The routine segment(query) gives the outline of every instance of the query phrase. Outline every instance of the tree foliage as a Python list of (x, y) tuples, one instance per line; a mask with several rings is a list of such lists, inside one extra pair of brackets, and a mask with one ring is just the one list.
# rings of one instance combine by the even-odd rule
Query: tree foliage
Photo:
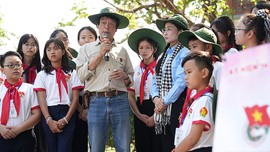
[(58, 21), (58, 27), (55, 28), (57, 29), (62, 27), (71, 26), (75, 26), (75, 24), (74, 24), (76, 20), (84, 18), (86, 18), (90, 15), (87, 13), (87, 9), (88, 9), (86, 4), (85, 1), (77, 1), (79, 2), (75, 3), (74, 4), (70, 10), (74, 13), (74, 16), (69, 21), (65, 21), (64, 17), (59, 23)]
[(0, 14), (0, 42), (0, 46), (5, 45), (4, 42), (4, 40), (8, 38), (8, 36), (7, 32), (1, 25), (2, 25), (4, 20), (3, 21), (2, 14)]
[(13, 39), (11, 38), (16, 38), (16, 34), (12, 32), (9, 31), (2, 26), (4, 22), (3, 16), (4, 15), (0, 13), (0, 48), (1, 46), (5, 46), (7, 45), (6, 41)]
[[(149, 24), (154, 22), (157, 18), (161, 18), (175, 14), (180, 14), (186, 18), (190, 24), (193, 24), (196, 20), (200, 20), (202, 23), (207, 22), (211, 23), (214, 19), (222, 15), (226, 15), (231, 16), (234, 10), (231, 10), (227, 4), (227, 0), (103, 0), (103, 1), (116, 8), (120, 14), (124, 15), (130, 19), (129, 29), (134, 29), (138, 28), (140, 20)], [(69, 26), (74, 26), (75, 21), (79, 19), (86, 18), (90, 15), (87, 12), (88, 7), (85, 2), (87, 0), (82, 0), (75, 3), (71, 9), (74, 13), (73, 18), (66, 21), (66, 19), (62, 19), (58, 24), (57, 28)], [(241, 4), (245, 2), (251, 2), (255, 3), (260, 0), (239, 0)]]
[[(229, 6), (226, 4), (226, 0), (103, 0), (106, 2), (116, 8), (122, 13), (134, 14), (136, 19), (143, 18), (147, 23), (151, 23), (158, 18), (161, 18), (168, 15), (176, 14), (180, 14), (186, 18), (191, 25), (197, 19), (201, 19), (203, 23), (206, 21), (211, 23), (214, 19), (221, 15), (231, 15), (233, 10), (230, 10)], [(255, 2), (257, 0), (250, 0), (251, 2)]]

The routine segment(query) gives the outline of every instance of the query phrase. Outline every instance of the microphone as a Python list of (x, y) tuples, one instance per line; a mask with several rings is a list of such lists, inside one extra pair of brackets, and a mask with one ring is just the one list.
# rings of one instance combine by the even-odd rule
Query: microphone
[[(107, 51), (104, 56), (104, 60), (107, 61), (109, 61), (109, 53)], [(108, 32), (104, 32), (102, 36), (104, 37), (102, 38), (108, 38), (109, 37), (109, 33)]]

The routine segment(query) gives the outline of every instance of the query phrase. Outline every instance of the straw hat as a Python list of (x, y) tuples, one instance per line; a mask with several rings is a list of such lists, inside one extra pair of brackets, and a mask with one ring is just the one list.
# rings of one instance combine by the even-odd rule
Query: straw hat
[(159, 33), (151, 29), (145, 28), (141, 28), (131, 33), (128, 39), (128, 44), (132, 50), (138, 54), (139, 54), (138, 50), (138, 46), (137, 43), (140, 39), (144, 38), (148, 38), (154, 41), (157, 45), (157, 49), (156, 53), (158, 57), (164, 50), (166, 46), (166, 42), (163, 36)]
[(222, 53), (222, 49), (220, 45), (218, 44), (217, 43), (217, 38), (213, 31), (209, 29), (204, 27), (205, 28), (198, 29), (197, 31), (193, 32), (189, 31), (185, 31), (179, 34), (178, 39), (181, 44), (188, 48), (189, 48), (188, 44), (191, 38), (194, 37), (198, 38), (201, 41), (208, 44), (212, 44), (213, 46), (213, 55), (217, 55), (217, 56), (221, 57)]
[(106, 7), (101, 10), (99, 14), (90, 15), (89, 17), (88, 17), (91, 22), (96, 25), (98, 24), (101, 17), (106, 16), (111, 17), (115, 19), (117, 19), (117, 21), (119, 24), (117, 28), (120, 29), (126, 28), (129, 24), (129, 22), (128, 18), (119, 14), (117, 14), (115, 10), (109, 7)]

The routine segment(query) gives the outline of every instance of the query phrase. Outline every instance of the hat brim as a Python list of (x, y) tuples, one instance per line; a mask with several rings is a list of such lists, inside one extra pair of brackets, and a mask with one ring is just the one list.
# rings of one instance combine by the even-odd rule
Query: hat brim
[(213, 54), (218, 56), (221, 61), (222, 57), (221, 59), (223, 52), (223, 51), (220, 45), (214, 43), (213, 46), (214, 47)]
[(178, 41), (187, 48), (189, 48), (189, 47), (188, 43), (191, 37), (195, 36), (195, 34), (189, 31), (185, 31), (181, 32), (178, 36)]
[(117, 28), (117, 29), (121, 29), (125, 28), (129, 25), (129, 21), (127, 17), (114, 13), (102, 13), (98, 14), (92, 15), (88, 17), (91, 22), (96, 25), (98, 25), (99, 21), (101, 17), (106, 16), (118, 19), (119, 24)]
[(161, 32), (162, 30), (165, 26), (166, 23), (169, 22), (179, 25), (183, 30), (188, 30), (184, 24), (176, 20), (172, 19), (167, 19), (163, 20), (157, 19), (156, 22), (157, 27)]
[(139, 29), (130, 34), (130, 35), (128, 39), (128, 44), (132, 50), (138, 54), (139, 54), (137, 43), (140, 39), (144, 38), (148, 38), (156, 42), (157, 44), (157, 49), (156, 53), (158, 57), (164, 50), (166, 46), (166, 42), (163, 36), (157, 32), (153, 30), (144, 28), (140, 29)]
[(205, 43), (212, 44), (213, 46), (213, 55), (217, 55), (221, 60), (220, 56), (221, 58), (222, 52), (222, 48), (217, 44), (206, 40), (201, 38), (201, 37), (194, 33), (189, 31), (185, 31), (181, 33), (180, 33), (178, 37), (179, 42), (186, 47), (189, 48), (189, 45), (188, 44), (191, 38), (194, 37), (195, 37), (201, 41)]

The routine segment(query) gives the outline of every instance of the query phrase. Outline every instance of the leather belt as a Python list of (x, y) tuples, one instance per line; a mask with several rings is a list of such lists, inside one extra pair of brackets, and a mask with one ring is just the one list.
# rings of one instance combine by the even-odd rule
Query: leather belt
[(124, 91), (112, 90), (112, 91), (98, 92), (90, 92), (90, 96), (105, 97), (112, 97), (125, 93)]

